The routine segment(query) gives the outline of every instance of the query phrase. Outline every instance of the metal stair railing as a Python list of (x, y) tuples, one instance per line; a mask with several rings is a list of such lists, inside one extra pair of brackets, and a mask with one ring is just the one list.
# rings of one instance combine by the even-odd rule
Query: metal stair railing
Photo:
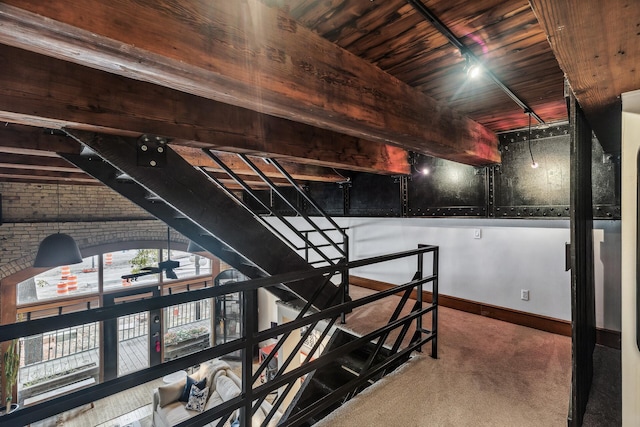
[[(229, 196), (248, 211), (269, 230), (296, 251), (303, 251), (305, 260), (312, 266), (322, 263), (332, 265), (339, 261), (349, 262), (349, 238), (345, 228), (340, 226), (306, 193), (289, 173), (274, 159), (266, 159), (290, 184), (303, 199), (329, 224), (332, 228), (321, 228), (304, 212), (292, 203), (273, 182), (245, 154), (237, 154), (245, 164), (282, 200), (312, 227), (308, 230), (300, 230), (275, 209), (263, 201), (253, 189), (236, 173), (209, 149), (203, 149), (204, 153), (210, 158), (235, 182), (254, 200), (268, 212), (271, 216), (275, 217), (301, 241), (302, 245), (297, 244), (251, 208), (252, 207), (231, 191), (217, 178), (203, 167), (198, 168)], [(349, 298), (349, 287), (348, 276), (343, 274), (340, 281), (342, 292), (341, 303), (346, 302)], [(325, 252), (324, 248), (330, 248), (337, 252), (338, 256), (333, 257)], [(314, 239), (309, 236), (313, 234), (321, 236), (323, 243), (314, 243)], [(310, 261), (310, 250), (321, 258), (315, 261)], [(340, 237), (337, 241), (330, 237), (328, 233), (338, 233)], [(341, 315), (341, 322), (346, 323), (346, 312)]]
[[(257, 213), (243, 200), (227, 189), (225, 185), (204, 167), (199, 168), (229, 195), (257, 218), (261, 219), (262, 223), (293, 249), (300, 251), (305, 251), (306, 259), (309, 263), (309, 249), (316, 254), (328, 265), (332, 265), (341, 260), (348, 261), (348, 237), (344, 228), (339, 226), (300, 186), (290, 174), (274, 159), (264, 159), (270, 164), (286, 179), (307, 204), (314, 208), (320, 217), (330, 224), (333, 228), (321, 228), (301, 209), (300, 209), (283, 194), (279, 187), (244, 154), (238, 154), (239, 158), (269, 187), (271, 192), (277, 196), (295, 212), (296, 216), (303, 218), (311, 228), (306, 233), (299, 230), (294, 225), (275, 209), (260, 198), (256, 191), (209, 149), (202, 150), (208, 156), (254, 200), (272, 216), (276, 218), (301, 241), (303, 245), (296, 244), (291, 238), (287, 237), (272, 224)], [(323, 243), (316, 243), (308, 236), (311, 232), (316, 233), (322, 237)], [(330, 247), (340, 255), (336, 257), (330, 257), (321, 248)], [(326, 233), (337, 231), (341, 237), (341, 241), (337, 242)], [(313, 264), (319, 263), (315, 260)]]
[[(415, 319), (415, 332), (408, 346), (420, 352), (423, 344), (428, 341), (432, 342), (432, 357), (437, 359), (437, 297), (438, 293), (437, 278), (438, 248), (433, 251), (434, 260), (433, 269), (435, 274), (425, 280), (423, 276), (423, 252), (417, 255), (418, 268), (410, 283), (415, 285), (401, 287), (402, 296), (387, 324), (396, 326), (367, 335), (372, 337), (371, 342), (376, 342), (376, 347), (370, 354), (353, 383), (357, 385), (349, 390), (342, 399), (346, 401), (353, 397), (371, 383), (386, 375), (388, 369), (391, 364), (385, 361), (374, 364), (391, 332), (400, 327), (400, 331), (391, 348), (390, 355), (406, 354), (399, 349)], [(306, 339), (319, 322), (315, 320), (302, 335), (285, 361), (278, 367), (274, 380), (285, 374)], [(256, 381), (289, 336), (286, 332), (278, 341), (267, 357), (259, 365), (251, 381)], [(264, 426), (270, 421), (295, 384), (291, 382), (283, 390), (279, 390), (279, 397), (272, 403), (273, 407), (267, 415)], [(320, 338), (305, 358), (301, 365), (308, 364), (322, 341), (334, 326), (338, 318), (333, 316), (324, 328)], [(422, 294), (423, 284), (428, 281), (432, 283), (433, 287), (432, 297), (434, 301), (430, 307), (423, 308)], [(411, 309), (410, 314), (401, 319), (401, 315), (414, 289), (417, 293), (416, 301)], [(422, 328), (422, 314), (432, 313), (432, 330)], [(252, 408), (252, 415), (258, 409), (268, 394), (264, 394), (256, 400)], [(300, 310), (296, 320), (306, 317), (309, 305)], [(429, 248), (429, 245), (419, 245), (420, 249)], [(424, 333), (429, 338), (425, 341), (422, 337)], [(337, 357), (348, 352), (341, 351)], [(312, 411), (319, 412), (320, 408)]]

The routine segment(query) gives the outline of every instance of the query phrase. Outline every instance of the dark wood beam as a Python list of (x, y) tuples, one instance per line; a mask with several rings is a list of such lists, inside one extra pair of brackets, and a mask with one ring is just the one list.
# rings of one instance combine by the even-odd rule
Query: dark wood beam
[(616, 154), (621, 148), (621, 105), (619, 97), (623, 93), (640, 88), (640, 76), (637, 65), (640, 49), (638, 41), (638, 24), (640, 20), (640, 9), (635, 3), (624, 0), (612, 0), (604, 2), (597, 0), (532, 0), (531, 3), (538, 20), (543, 27), (555, 56), (569, 83), (571, 88), (605, 151)]
[(55, 132), (40, 127), (36, 127), (12, 123), (6, 125), (0, 126), (0, 151), (6, 153), (22, 154), (44, 156), (58, 157), (57, 152), (73, 154), (79, 154), (81, 151), (81, 145), (71, 138), (60, 132)]
[(0, 181), (14, 181), (34, 183), (57, 182), (63, 182), (75, 184), (91, 184), (102, 185), (95, 179), (81, 172), (68, 172), (50, 171), (36, 170), (24, 168), (7, 168), (6, 165), (0, 164)]
[(0, 158), (0, 164), (2, 167), (17, 168), (23, 168), (23, 167), (34, 170), (67, 172), (81, 172), (76, 167), (65, 160), (58, 157), (40, 156), (36, 156), (28, 154), (20, 154), (4, 153)]
[[(0, 158), (4, 163), (58, 166), (70, 168), (74, 171), (78, 171), (75, 167), (59, 157), (56, 153), (78, 154), (81, 149), (80, 144), (68, 136), (63, 136), (49, 130), (14, 124), (0, 126), (0, 153), (4, 153)], [(345, 179), (334, 170), (312, 165), (304, 165), (282, 160), (281, 164), (296, 180), (306, 181), (338, 182)], [(195, 167), (202, 166), (213, 172), (222, 172), (222, 169), (198, 148), (172, 144), (173, 149)], [(255, 174), (236, 154), (216, 151), (215, 154), (239, 175), (252, 177), (248, 181), (255, 181)], [(276, 179), (279, 184), (290, 185), (275, 168), (258, 158), (253, 158), (254, 162), (268, 177)]]
[[(118, 76), (18, 49), (0, 45), (0, 58), (12, 58), (1, 63), (0, 70), (0, 120), (45, 128), (73, 128), (134, 137), (146, 132), (172, 138), (172, 143), (259, 155), (319, 166), (385, 174), (409, 174), (408, 151), (395, 146), (361, 139), (232, 106), (158, 86)], [(43, 137), (34, 133), (39, 145)], [(65, 144), (58, 140), (54, 144)]]
[(186, 0), (181, 2), (163, 1), (152, 2), (77, 0), (56, 4), (18, 0), (6, 0), (0, 6), (3, 22), (0, 28), (0, 42), (131, 78), (149, 82), (214, 100), (369, 140), (393, 144), (425, 154), (464, 163), (479, 165), (499, 162), (498, 140), (495, 134), (479, 124), (444, 106), (366, 61), (352, 54), (300, 25), (282, 11), (268, 7), (257, 0), (227, 1)]

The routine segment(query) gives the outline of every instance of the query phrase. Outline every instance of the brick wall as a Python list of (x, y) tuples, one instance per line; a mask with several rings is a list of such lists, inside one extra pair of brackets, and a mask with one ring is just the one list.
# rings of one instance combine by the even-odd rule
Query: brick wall
[[(74, 185), (62, 184), (58, 186), (54, 184), (39, 184), (0, 182), (0, 193), (2, 197), (2, 217), (4, 222), (35, 222), (46, 221), (55, 222), (59, 220), (66, 221), (87, 221), (123, 219), (153, 219), (154, 217), (107, 187), (102, 186)], [(60, 203), (58, 210), (58, 191)]]
[[(28, 273), (32, 268), (39, 243), (45, 237), (58, 231), (71, 235), (76, 241), (84, 257), (100, 252), (95, 248), (107, 245), (115, 245), (125, 248), (128, 242), (145, 241), (162, 243), (166, 241), (166, 225), (126, 199), (106, 187), (98, 186), (84, 186), (60, 185), (60, 215), (58, 216), (56, 185), (1, 182), (2, 208), (3, 223), (0, 227), (0, 281), (21, 272)], [(188, 240), (176, 232), (172, 232), (172, 241), (186, 244)]]

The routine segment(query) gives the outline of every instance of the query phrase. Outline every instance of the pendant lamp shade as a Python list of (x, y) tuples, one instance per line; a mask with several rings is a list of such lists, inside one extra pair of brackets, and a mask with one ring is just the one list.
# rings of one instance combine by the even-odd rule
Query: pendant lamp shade
[(55, 267), (65, 265), (76, 264), (82, 262), (82, 257), (76, 243), (72, 237), (66, 234), (58, 232), (47, 237), (40, 243), (33, 267)]

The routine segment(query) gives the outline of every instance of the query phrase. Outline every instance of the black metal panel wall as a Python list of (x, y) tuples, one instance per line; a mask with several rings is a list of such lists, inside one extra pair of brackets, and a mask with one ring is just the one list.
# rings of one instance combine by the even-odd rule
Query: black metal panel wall
[(501, 138), (502, 165), (496, 168), (494, 176), (496, 214), (512, 207), (568, 206), (569, 200), (570, 169), (569, 154), (569, 134), (564, 135), (535, 138), (532, 133), (531, 148), (535, 160), (539, 167), (535, 169), (531, 167), (532, 161), (527, 140), (527, 132), (523, 136), (519, 133), (511, 137), (508, 143), (503, 143), (508, 136)]
[[(269, 214), (268, 210), (261, 205), (263, 204), (269, 207), (273, 210), (283, 215), (296, 215), (295, 211), (284, 200), (271, 190), (254, 190), (254, 192), (260, 200), (262, 204), (253, 197), (245, 192), (243, 192), (243, 201), (255, 212), (261, 215)], [(302, 210), (302, 202), (295, 189), (288, 187), (279, 187), (278, 191), (286, 197), (287, 201)]]
[(401, 204), (400, 181), (398, 177), (361, 173), (353, 175), (352, 184), (349, 190), (349, 194), (348, 209), (345, 215), (354, 216), (394, 216), (399, 217), (402, 213)]
[[(529, 151), (528, 130), (499, 135), (502, 154), (502, 164), (490, 168), (490, 210), (490, 217), (517, 218), (525, 217), (542, 218), (568, 218), (570, 214), (569, 203), (570, 175), (570, 128), (568, 123), (540, 129), (531, 129), (531, 151)], [(615, 157), (604, 154), (599, 142), (593, 137), (592, 144), (592, 159), (594, 206), (594, 217), (606, 219), (620, 219), (619, 177), (620, 173), (619, 160)], [(531, 167), (532, 155), (539, 167), (535, 169)]]
[(296, 215), (296, 211), (290, 205), (294, 206), (299, 210), (303, 210), (303, 202), (302, 198), (298, 193), (295, 188), (289, 187), (279, 187), (278, 190), (286, 199), (288, 201), (285, 201), (275, 193), (272, 194), (272, 201), (274, 210), (284, 215)]
[(597, 139), (593, 138), (592, 149), (592, 188), (594, 212), (594, 217), (599, 219), (603, 218), (610, 219), (621, 219), (621, 214), (620, 206), (621, 204), (621, 170), (620, 155), (605, 154), (602, 147)]
[(264, 207), (261, 205), (263, 204), (270, 207), (272, 206), (271, 197), (271, 190), (258, 190), (254, 192), (261, 202), (259, 202), (253, 197), (245, 191), (242, 192), (242, 198), (244, 202), (250, 207), (252, 211), (260, 215), (266, 215), (270, 212)]
[[(502, 164), (480, 168), (424, 156), (414, 155), (411, 176), (396, 177), (359, 173), (352, 174), (351, 183), (307, 183), (309, 194), (331, 216), (455, 217), (568, 219), (570, 215), (570, 124), (560, 124), (541, 129), (531, 128), (531, 151), (529, 151), (528, 129), (499, 135), (502, 158)], [(598, 140), (592, 138), (593, 214), (597, 219), (620, 219), (620, 157), (604, 154)], [(258, 192), (261, 199), (282, 214), (289, 214), (293, 211), (275, 196), (272, 203), (269, 191)], [(531, 154), (540, 167), (531, 168)], [(303, 202), (292, 191), (291, 196), (298, 204)], [(257, 205), (255, 201), (249, 200), (251, 206)], [(429, 174), (421, 173), (425, 167)], [(266, 213), (265, 209), (257, 209), (261, 213)]]
[(312, 182), (308, 184), (309, 194), (328, 215), (335, 216), (345, 216), (345, 193), (348, 194), (349, 189), (347, 184)]
[(415, 158), (414, 170), (408, 183), (408, 216), (486, 216), (487, 192), (486, 168), (478, 168), (441, 159), (420, 156)]

